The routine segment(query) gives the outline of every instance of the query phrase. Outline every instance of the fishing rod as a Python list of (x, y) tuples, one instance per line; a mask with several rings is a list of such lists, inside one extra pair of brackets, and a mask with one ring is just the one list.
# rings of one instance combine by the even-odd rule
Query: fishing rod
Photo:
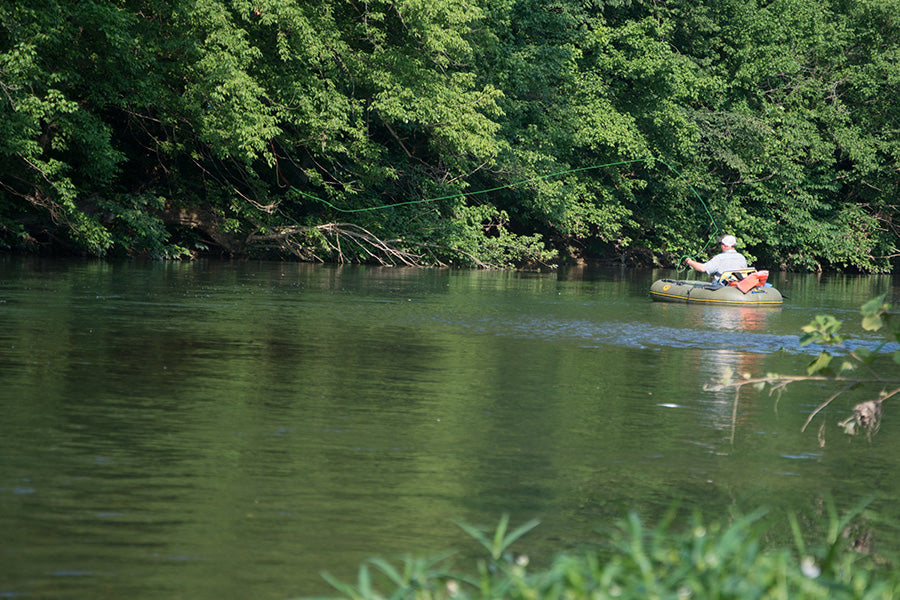
[(714, 231), (709, 239), (698, 252), (680, 257), (676, 265), (676, 270), (683, 270), (684, 260), (689, 257), (700, 254), (708, 248), (720, 236), (720, 230), (713, 215), (706, 203), (691, 183), (684, 175), (661, 158), (651, 156), (643, 158), (619, 161), (585, 167), (562, 170), (491, 188), (465, 193), (459, 192), (452, 194), (428, 198), (383, 204), (369, 207), (349, 208), (342, 208), (322, 198), (303, 191), (289, 184), (290, 188), (301, 195), (325, 205), (334, 210), (346, 214), (376, 211), (411, 205), (428, 203), (437, 201), (469, 196), (475, 196), (487, 194), (542, 180), (574, 173), (639, 163), (647, 163), (649, 167), (655, 162), (659, 162), (682, 180), (694, 194), (709, 218)]

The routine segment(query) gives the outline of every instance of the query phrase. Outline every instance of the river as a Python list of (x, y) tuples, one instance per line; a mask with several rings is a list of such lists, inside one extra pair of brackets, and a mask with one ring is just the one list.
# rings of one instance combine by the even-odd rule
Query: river
[[(859, 306), (875, 294), (897, 291), (892, 277), (773, 273), (770, 279), (788, 298), (780, 310), (652, 303), (649, 284), (672, 271), (566, 268), (547, 273), (353, 267), (270, 262), (114, 262), (0, 257), (0, 532), (0, 598), (286, 598), (330, 593), (321, 571), (351, 581), (363, 559), (459, 550), (463, 559), (475, 553), (475, 544), (453, 521), (492, 528), (506, 512), (514, 525), (536, 518), (542, 523), (517, 544), (537, 562), (599, 539), (599, 531), (634, 510), (651, 523), (675, 503), (717, 519), (764, 506), (775, 512), (795, 511), (813, 524), (831, 502), (845, 511), (865, 497), (884, 519), (894, 518), (900, 489), (900, 419), (888, 404), (881, 430), (870, 440), (845, 436), (836, 425), (863, 396), (860, 391), (839, 400), (802, 432), (803, 422), (834, 388), (795, 384), (778, 397), (761, 392), (707, 391), (723, 373), (803, 373), (816, 350), (799, 346), (800, 327), (822, 312), (844, 320), (843, 332), (856, 343), (876, 347), (880, 337), (860, 329)], [(886, 544), (897, 536), (879, 520), (872, 524)]]

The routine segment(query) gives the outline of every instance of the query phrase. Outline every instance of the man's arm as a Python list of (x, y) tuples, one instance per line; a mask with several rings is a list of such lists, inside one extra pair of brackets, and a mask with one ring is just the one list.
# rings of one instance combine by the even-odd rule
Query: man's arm
[(697, 261), (690, 258), (686, 258), (685, 261), (687, 265), (696, 271), (703, 273), (706, 273), (705, 264)]

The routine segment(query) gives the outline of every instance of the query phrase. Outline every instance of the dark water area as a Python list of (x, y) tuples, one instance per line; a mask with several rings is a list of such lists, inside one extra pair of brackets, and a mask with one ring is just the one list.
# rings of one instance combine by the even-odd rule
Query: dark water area
[(884, 423), (872, 440), (845, 437), (836, 425), (866, 393), (856, 390), (834, 404), (801, 433), (805, 419), (835, 389), (808, 384), (790, 386), (779, 398), (756, 392), (709, 391), (706, 386), (724, 373), (803, 373), (817, 350), (799, 345), (800, 328), (818, 314), (833, 314), (856, 344), (877, 348), (882, 338), (859, 327), (859, 306), (878, 293), (897, 294), (893, 277), (773, 273), (769, 280), (789, 298), (780, 310), (652, 303), (649, 283), (673, 271), (572, 268), (546, 273), (371, 268), (259, 262), (117, 263), (2, 258), (0, 262), (0, 569), (0, 598), (285, 598), (330, 593), (321, 571), (351, 581), (365, 558), (477, 551), (453, 520), (490, 528), (507, 512), (514, 525), (535, 518), (542, 524), (518, 543), (536, 562), (599, 539), (599, 532), (632, 509), (652, 523), (675, 503), (717, 519), (764, 506), (814, 522), (831, 500), (843, 511), (868, 497), (879, 518), (875, 537), (890, 548), (897, 536), (883, 524), (897, 517), (900, 420), (887, 403)]

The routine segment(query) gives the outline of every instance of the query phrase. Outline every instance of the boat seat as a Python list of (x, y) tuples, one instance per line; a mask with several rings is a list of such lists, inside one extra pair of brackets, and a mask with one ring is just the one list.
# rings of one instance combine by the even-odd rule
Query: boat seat
[(758, 271), (754, 268), (748, 268), (746, 269), (741, 269), (726, 271), (720, 275), (717, 281), (727, 285), (728, 283), (740, 281), (750, 274)]
[(765, 287), (769, 273), (767, 270), (758, 270), (754, 268), (743, 269), (730, 271), (723, 273), (718, 282), (724, 285), (734, 286), (741, 290), (745, 294), (754, 289)]

